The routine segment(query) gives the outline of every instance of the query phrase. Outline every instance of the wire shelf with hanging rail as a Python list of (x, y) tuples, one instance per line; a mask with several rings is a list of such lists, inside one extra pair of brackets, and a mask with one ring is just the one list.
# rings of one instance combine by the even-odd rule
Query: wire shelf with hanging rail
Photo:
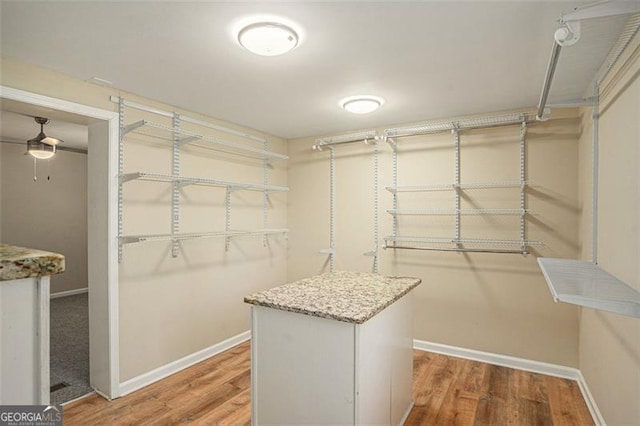
[(468, 118), (454, 121), (438, 122), (428, 123), (402, 127), (385, 129), (384, 134), (386, 138), (406, 137), (438, 133), (449, 132), (456, 130), (471, 130), (520, 124), (524, 121), (529, 122), (535, 121), (535, 117), (530, 119), (530, 112), (518, 112), (518, 113)]
[(384, 238), (385, 242), (384, 249), (402, 249), (415, 250), (438, 251), (456, 251), (473, 252), (529, 254), (529, 247), (545, 245), (541, 241), (523, 240), (486, 239), (431, 237), (401, 236), (388, 236)]
[[(526, 205), (525, 190), (531, 183), (526, 177), (526, 160), (525, 139), (528, 123), (535, 121), (535, 113), (524, 111), (513, 113), (460, 119), (452, 121), (427, 123), (395, 128), (385, 129), (383, 138), (393, 150), (393, 184), (384, 188), (393, 195), (393, 208), (386, 211), (393, 217), (393, 235), (385, 238), (385, 248), (390, 249), (434, 250), (443, 251), (529, 254), (529, 246), (542, 244), (540, 242), (527, 240), (526, 235), (525, 217), (531, 212)], [(466, 131), (480, 129), (510, 126), (520, 126), (519, 149), (519, 179), (470, 182), (461, 182), (460, 135)], [(454, 181), (449, 183), (398, 185), (398, 154), (401, 138), (440, 133), (449, 132), (453, 135), (454, 163)], [(461, 237), (462, 215), (479, 216), (519, 216), (519, 239), (513, 240), (483, 239), (470, 239)], [(402, 236), (398, 231), (399, 218), (403, 216), (454, 216), (454, 231), (451, 238)], [(519, 208), (461, 208), (461, 200), (465, 190), (497, 189), (500, 188), (517, 188), (519, 195)], [(455, 195), (453, 208), (399, 208), (399, 193), (419, 193), (432, 191), (452, 191)]]

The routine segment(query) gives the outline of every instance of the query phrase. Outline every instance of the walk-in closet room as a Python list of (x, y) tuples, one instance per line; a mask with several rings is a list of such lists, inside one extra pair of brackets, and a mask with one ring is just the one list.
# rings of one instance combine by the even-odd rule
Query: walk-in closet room
[(345, 425), (640, 426), (640, 1), (248, 1), (0, 1), (0, 425)]

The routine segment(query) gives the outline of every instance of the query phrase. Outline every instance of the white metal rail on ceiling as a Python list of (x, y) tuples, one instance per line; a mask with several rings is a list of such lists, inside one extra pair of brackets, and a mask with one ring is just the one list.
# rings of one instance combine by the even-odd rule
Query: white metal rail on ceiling
[(599, 135), (599, 108), (600, 86), (623, 53), (640, 30), (640, 2), (611, 1), (598, 3), (579, 8), (560, 17), (559, 21), (561, 25), (554, 35), (554, 43), (544, 81), (539, 103), (537, 117), (542, 118), (562, 47), (574, 45), (580, 39), (580, 21), (587, 19), (629, 14), (633, 14), (594, 78), (593, 83), (593, 97), (586, 100), (588, 105), (592, 106), (592, 118), (593, 122), (592, 137), (592, 262), (563, 259), (539, 258), (538, 262), (555, 300), (607, 311), (629, 316), (640, 317), (640, 293), (598, 266), (598, 219)]

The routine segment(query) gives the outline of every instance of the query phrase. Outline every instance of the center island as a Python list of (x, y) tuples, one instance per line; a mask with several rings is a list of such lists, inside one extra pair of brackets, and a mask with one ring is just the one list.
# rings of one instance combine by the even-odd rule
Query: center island
[(322, 424), (345, 425), (374, 424), (402, 424), (411, 410), (413, 323), (411, 291), (422, 282), (419, 278), (382, 276), (377, 274), (341, 271), (315, 276), (247, 296), (244, 301), (252, 305), (251, 383), (253, 424)]

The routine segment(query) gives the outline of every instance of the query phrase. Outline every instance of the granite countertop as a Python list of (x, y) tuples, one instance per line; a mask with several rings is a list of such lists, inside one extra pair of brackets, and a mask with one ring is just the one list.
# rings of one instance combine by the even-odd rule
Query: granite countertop
[(394, 277), (368, 273), (339, 271), (315, 276), (247, 296), (244, 300), (246, 303), (346, 322), (361, 324), (368, 320), (399, 299), (421, 283), (421, 279), (409, 277)]
[(60, 254), (5, 244), (0, 244), (0, 281), (5, 281), (33, 277), (45, 276), (62, 273), (65, 269), (65, 257)]

